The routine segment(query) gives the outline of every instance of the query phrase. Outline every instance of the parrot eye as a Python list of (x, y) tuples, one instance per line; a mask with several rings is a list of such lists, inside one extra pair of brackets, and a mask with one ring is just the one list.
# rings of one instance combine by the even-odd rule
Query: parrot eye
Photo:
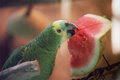
[(60, 33), (61, 33), (61, 29), (57, 29), (57, 32)]

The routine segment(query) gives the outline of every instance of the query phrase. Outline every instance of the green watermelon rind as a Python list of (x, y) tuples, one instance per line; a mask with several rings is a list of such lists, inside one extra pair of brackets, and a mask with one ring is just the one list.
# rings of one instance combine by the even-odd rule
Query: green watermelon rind
[(108, 27), (105, 28), (104, 26), (101, 31), (102, 32), (100, 32), (96, 35), (95, 36), (95, 46), (94, 53), (92, 54), (97, 54), (93, 56), (92, 60), (89, 61), (91, 62), (88, 62), (87, 66), (85, 66), (82, 68), (71, 68), (71, 72), (72, 74), (71, 75), (75, 77), (87, 75), (88, 74), (94, 70), (101, 57), (104, 47), (104, 42), (107, 41), (105, 40), (110, 38), (106, 38), (107, 33), (110, 31), (111, 27), (111, 22), (105, 18), (103, 18), (103, 17), (91, 14), (86, 14), (88, 15), (84, 15), (90, 17), (97, 19), (97, 20), (102, 22), (103, 24), (101, 25), (106, 26)]

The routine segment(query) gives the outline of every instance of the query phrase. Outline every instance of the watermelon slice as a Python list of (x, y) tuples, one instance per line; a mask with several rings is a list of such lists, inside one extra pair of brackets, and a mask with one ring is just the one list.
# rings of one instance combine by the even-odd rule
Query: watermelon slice
[(111, 22), (107, 19), (103, 17), (91, 14), (86, 14), (88, 15), (85, 15), (77, 20), (74, 24), (77, 26), (78, 30), (76, 30), (76, 34), (68, 41), (68, 46), (70, 54), (72, 55), (71, 60), (71, 68), (72, 76), (77, 76), (75, 77), (87, 75), (89, 73), (94, 70), (101, 56), (101, 55), (103, 52), (105, 46), (105, 42), (109, 39), (108, 36), (110, 32), (111, 26)]

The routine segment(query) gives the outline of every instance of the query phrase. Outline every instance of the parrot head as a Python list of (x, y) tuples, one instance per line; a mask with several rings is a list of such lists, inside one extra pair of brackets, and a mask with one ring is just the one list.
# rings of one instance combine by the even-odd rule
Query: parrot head
[(76, 26), (74, 24), (70, 23), (65, 20), (60, 20), (53, 22), (52, 25), (54, 32), (55, 30), (56, 36), (57, 34), (60, 38), (61, 36), (62, 42), (71, 37), (75, 34), (75, 32)]

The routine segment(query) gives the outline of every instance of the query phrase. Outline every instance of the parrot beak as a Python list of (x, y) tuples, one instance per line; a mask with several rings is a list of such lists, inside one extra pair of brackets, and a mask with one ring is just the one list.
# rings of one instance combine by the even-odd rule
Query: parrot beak
[(77, 28), (74, 24), (70, 23), (65, 23), (65, 24), (67, 28), (67, 29), (68, 36), (69, 34), (71, 38), (75, 33), (75, 31)]

